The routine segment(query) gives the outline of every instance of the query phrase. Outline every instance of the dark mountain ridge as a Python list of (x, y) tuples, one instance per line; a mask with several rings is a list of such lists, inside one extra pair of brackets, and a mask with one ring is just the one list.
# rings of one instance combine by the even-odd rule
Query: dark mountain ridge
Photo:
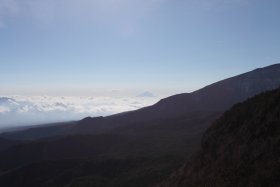
[(215, 187), (246, 186), (258, 187), (265, 186), (271, 187), (280, 185), (279, 175), (280, 177), (280, 149), (280, 87), (279, 89), (261, 94), (241, 104), (235, 105), (232, 109), (228, 111), (207, 130), (203, 137), (200, 151), (193, 156), (192, 160), (188, 162), (170, 178), (166, 181), (162, 183), (159, 187), (198, 187), (211, 186)]
[[(172, 118), (194, 113), (203, 111), (208, 112), (221, 112), (229, 108), (236, 103), (241, 102), (264, 91), (275, 89), (280, 86), (280, 64), (276, 64), (271, 66), (257, 69), (253, 71), (218, 82), (194, 92), (190, 93), (181, 94), (169, 97), (160, 101), (152, 106), (143, 108), (135, 111), (124, 113), (121, 115), (115, 115), (104, 118), (93, 119), (88, 118), (86, 122), (83, 120), (77, 124), (76, 131), (86, 125), (92, 125), (92, 131), (106, 130), (130, 124), (165, 118)], [(90, 130), (88, 127), (87, 132)]]
[[(262, 68), (217, 82), (194, 92), (175, 95), (161, 100), (154, 105), (137, 110), (123, 113), (106, 117), (87, 118), (70, 125), (69, 128), (60, 128), (56, 131), (51, 131), (49, 136), (53, 136), (66, 134), (89, 133), (104, 133), (120, 127), (157, 120), (161, 119), (176, 118), (182, 116), (192, 115), (198, 112), (212, 112), (221, 113), (229, 108), (236, 103), (241, 102), (264, 91), (275, 89), (280, 85), (280, 64), (277, 64)], [(2, 134), (2, 137), (21, 137), (21, 132), (17, 134), (12, 134), (8, 133)], [(39, 128), (35, 128), (31, 131), (40, 131), (40, 127)]]

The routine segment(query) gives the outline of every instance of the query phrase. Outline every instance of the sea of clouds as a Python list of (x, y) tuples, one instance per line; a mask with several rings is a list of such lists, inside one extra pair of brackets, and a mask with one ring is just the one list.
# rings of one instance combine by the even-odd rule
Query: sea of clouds
[(39, 124), (65, 121), (78, 120), (88, 116), (106, 116), (122, 112), (134, 110), (147, 106), (151, 105), (157, 102), (160, 98), (150, 95), (145, 94), (133, 97), (64, 97), (42, 96), (10, 96), (0, 97), (0, 128), (7, 127)]

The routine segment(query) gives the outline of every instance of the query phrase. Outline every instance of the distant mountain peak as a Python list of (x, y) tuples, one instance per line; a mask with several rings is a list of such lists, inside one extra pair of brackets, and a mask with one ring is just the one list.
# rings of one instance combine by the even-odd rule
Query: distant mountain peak
[(7, 101), (5, 102), (12, 101), (16, 101), (14, 99), (7, 97), (0, 97), (0, 101)]
[(135, 97), (154, 97), (156, 96), (152, 93), (148, 91), (146, 91), (144, 92), (139, 94)]

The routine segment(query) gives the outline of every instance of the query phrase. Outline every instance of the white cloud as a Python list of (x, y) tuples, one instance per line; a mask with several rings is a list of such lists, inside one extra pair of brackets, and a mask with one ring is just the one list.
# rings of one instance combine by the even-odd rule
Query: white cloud
[(151, 92), (148, 91), (141, 93), (136, 96), (138, 97), (157, 97)]
[(0, 126), (29, 124), (44, 123), (61, 121), (74, 120), (78, 120), (85, 117), (90, 116), (105, 116), (122, 112), (126, 111), (135, 110), (155, 103), (160, 99), (155, 97), (109, 97), (63, 97), (41, 96), (33, 96), (29, 97), (25, 96), (9, 96), (7, 97), (0, 97)]
[(9, 108), (4, 106), (0, 106), (0, 113), (3, 113), (10, 112), (10, 109)]

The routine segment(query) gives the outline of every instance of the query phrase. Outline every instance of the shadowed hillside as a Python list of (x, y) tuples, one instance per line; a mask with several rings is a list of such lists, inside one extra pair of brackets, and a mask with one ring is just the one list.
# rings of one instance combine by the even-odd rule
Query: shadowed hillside
[[(218, 117), (214, 114), (202, 115), (197, 116), (193, 116), (191, 120), (183, 118), (156, 121), (146, 124), (136, 124), (131, 128), (121, 128), (114, 133), (79, 135), (59, 136), (18, 145), (9, 148), (0, 152), (0, 174), (0, 185), (9, 186), (26, 186), (30, 187), (47, 186), (49, 180), (54, 180), (51, 186), (59, 186), (61, 180), (63, 180), (61, 185), (66, 186), (73, 180), (77, 180), (75, 184), (79, 183), (96, 182), (100, 175), (106, 179), (102, 185), (111, 186), (125, 186), (129, 187), (133, 184), (134, 187), (150, 186), (157, 183), (162, 180), (183, 163), (185, 157), (189, 156), (189, 153), (194, 151), (200, 139), (200, 134), (201, 128), (208, 125), (209, 121), (212, 121)], [(51, 167), (54, 162), (57, 167), (55, 170), (58, 176), (62, 175), (66, 172), (71, 172), (71, 177), (64, 179), (53, 179), (54, 175), (46, 169), (46, 165)], [(38, 182), (32, 180), (32, 175), (42, 167), (45, 167), (47, 173), (41, 173), (38, 177)], [(87, 172), (85, 163), (93, 163), (98, 164), (98, 168), (92, 168)], [(126, 172), (115, 173), (114, 176), (109, 175), (104, 170), (108, 172), (117, 168)], [(20, 178), (24, 178), (24, 181), (13, 181), (13, 177)], [(103, 165), (101, 162), (113, 161), (108, 165)], [(121, 163), (132, 162), (134, 165), (118, 164)], [(190, 128), (194, 123), (199, 124), (195, 127)], [(74, 159), (76, 165), (71, 165)], [(81, 168), (76, 172), (77, 166)], [(193, 131), (188, 132), (189, 128)], [(79, 178), (83, 178), (81, 182)], [(169, 127), (172, 123), (172, 128)], [(105, 168), (100, 170), (103, 166)]]
[(131, 125), (137, 123), (149, 121), (157, 119), (171, 118), (188, 115), (191, 116), (198, 112), (221, 112), (229, 108), (236, 103), (241, 102), (264, 91), (275, 89), (280, 85), (280, 64), (276, 64), (268, 67), (257, 69), (253, 71), (231, 78), (215, 83), (199, 90), (191, 93), (180, 94), (163, 99), (153, 106), (144, 108), (139, 110), (116, 115), (111, 116), (104, 118), (95, 118), (83, 120), (75, 126), (72, 132), (102, 132), (117, 128), (120, 126)]
[(263, 186), (279, 186), (280, 166), (279, 160), (280, 156), (279, 145), (280, 147), (280, 89), (273, 91), (264, 93), (241, 104), (235, 105), (232, 109), (228, 111), (207, 130), (203, 137), (200, 151), (194, 155), (192, 160), (187, 163), (168, 180), (159, 185), (161, 187), (181, 187), (185, 186), (192, 187), (212, 186), (217, 187), (244, 186), (250, 186), (254, 187)]

